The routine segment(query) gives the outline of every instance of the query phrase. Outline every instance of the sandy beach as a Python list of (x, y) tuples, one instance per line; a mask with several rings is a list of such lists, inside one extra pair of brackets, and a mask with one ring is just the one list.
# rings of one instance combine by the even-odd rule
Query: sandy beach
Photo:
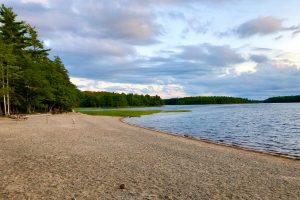
[[(74, 199), (78, 200), (87, 199), (210, 199), (300, 199), (300, 161), (277, 157), (193, 140), (161, 133), (121, 123), (118, 117), (91, 116), (80, 114), (63, 114), (48, 116), (35, 116), (23, 121), (0, 118), (0, 199)], [(125, 189), (120, 189), (120, 184), (124, 184)]]

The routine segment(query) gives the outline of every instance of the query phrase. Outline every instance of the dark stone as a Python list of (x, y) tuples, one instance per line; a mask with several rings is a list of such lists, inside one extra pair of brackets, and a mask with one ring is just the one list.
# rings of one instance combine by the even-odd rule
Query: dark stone
[(121, 189), (125, 189), (125, 184), (122, 184), (118, 187)]

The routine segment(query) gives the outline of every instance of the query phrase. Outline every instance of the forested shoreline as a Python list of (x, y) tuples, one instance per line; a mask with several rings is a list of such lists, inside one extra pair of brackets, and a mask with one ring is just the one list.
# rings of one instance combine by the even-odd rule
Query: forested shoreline
[(122, 94), (107, 92), (97, 92), (85, 91), (81, 93), (80, 103), (79, 106), (82, 107), (108, 107), (106, 108), (113, 107), (120, 107), (137, 106), (135, 107), (142, 106), (159, 106), (164, 105), (164, 103), (162, 99), (158, 96), (157, 96), (130, 94), (120, 93)]
[(250, 100), (246, 98), (241, 98), (222, 96), (199, 96), (189, 97), (177, 98), (165, 99), (164, 102), (167, 105), (192, 105), (199, 104), (197, 105), (214, 104), (235, 104), (264, 103), (296, 103), (300, 102), (300, 95), (296, 95), (294, 96), (285, 96), (271, 97), (265, 100)]
[(116, 107), (139, 106), (181, 105), (196, 104), (228, 104), (259, 103), (273, 103), (300, 102), (300, 96), (279, 97), (275, 97), (262, 101), (258, 101), (241, 98), (213, 96), (211, 97), (189, 97), (168, 99), (162, 100), (159, 96), (155, 96), (106, 92), (101, 92), (81, 91), (71, 82), (67, 71), (61, 59), (57, 56), (51, 59), (49, 55), (50, 49), (45, 48), (42, 41), (40, 41), (36, 29), (26, 22), (17, 20), (17, 14), (13, 12), (12, 8), (5, 7), (2, 3), (0, 7), (0, 97), (0, 115), (8, 115), (20, 113), (53, 112), (55, 113), (71, 111), (73, 107)]
[(295, 103), (300, 102), (300, 95), (295, 95), (297, 96), (284, 96), (272, 97), (265, 100), (264, 99), (264, 103)]
[(300, 102), (300, 96), (290, 96), (272, 97), (265, 100), (250, 100), (246, 98), (242, 98), (222, 96), (198, 96), (178, 98), (164, 99), (163, 100), (158, 96), (141, 95), (133, 94), (122, 94), (107, 92), (97, 92), (85, 91), (81, 93), (80, 107), (100, 107), (105, 108), (128, 107), (150, 106), (173, 105), (195, 105), (218, 104), (240, 104), (263, 103), (295, 103)]
[(155, 106), (164, 104), (159, 96), (155, 96), (130, 94), (120, 94), (108, 92), (82, 92), (71, 82), (67, 70), (59, 57), (50, 58), (49, 54), (50, 50), (45, 48), (42, 41), (40, 41), (36, 29), (24, 21), (18, 21), (16, 12), (15, 14), (12, 8), (9, 8), (2, 4), (0, 7), (0, 81), (1, 85), (0, 92), (0, 115), (9, 115), (19, 113), (52, 112), (56, 113), (70, 111), (75, 107), (81, 106), (86, 107), (111, 107), (134, 106)]
[(165, 102), (166, 105), (186, 105), (205, 104), (238, 104), (253, 103), (257, 103), (258, 101), (246, 99), (247, 98), (240, 98), (221, 96), (198, 96), (194, 97), (188, 97), (178, 98), (166, 99)]

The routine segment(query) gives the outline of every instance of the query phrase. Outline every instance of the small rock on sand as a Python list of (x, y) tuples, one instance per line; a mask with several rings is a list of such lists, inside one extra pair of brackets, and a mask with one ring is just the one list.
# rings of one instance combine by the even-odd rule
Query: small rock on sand
[(118, 187), (121, 189), (125, 189), (125, 184), (122, 184)]

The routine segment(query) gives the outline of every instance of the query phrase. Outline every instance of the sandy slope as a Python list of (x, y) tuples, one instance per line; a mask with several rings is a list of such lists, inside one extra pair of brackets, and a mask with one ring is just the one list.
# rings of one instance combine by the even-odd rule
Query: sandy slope
[[(300, 161), (291, 160), (214, 145), (146, 130), (121, 123), (118, 118), (89, 116), (78, 114), (48, 116), (48, 124), (45, 116), (30, 118), (26, 121), (17, 121), (0, 119), (0, 199), (132, 199), (300, 199)], [(125, 184), (125, 190), (119, 189), (119, 184)], [(75, 125), (71, 119), (75, 118)]]

